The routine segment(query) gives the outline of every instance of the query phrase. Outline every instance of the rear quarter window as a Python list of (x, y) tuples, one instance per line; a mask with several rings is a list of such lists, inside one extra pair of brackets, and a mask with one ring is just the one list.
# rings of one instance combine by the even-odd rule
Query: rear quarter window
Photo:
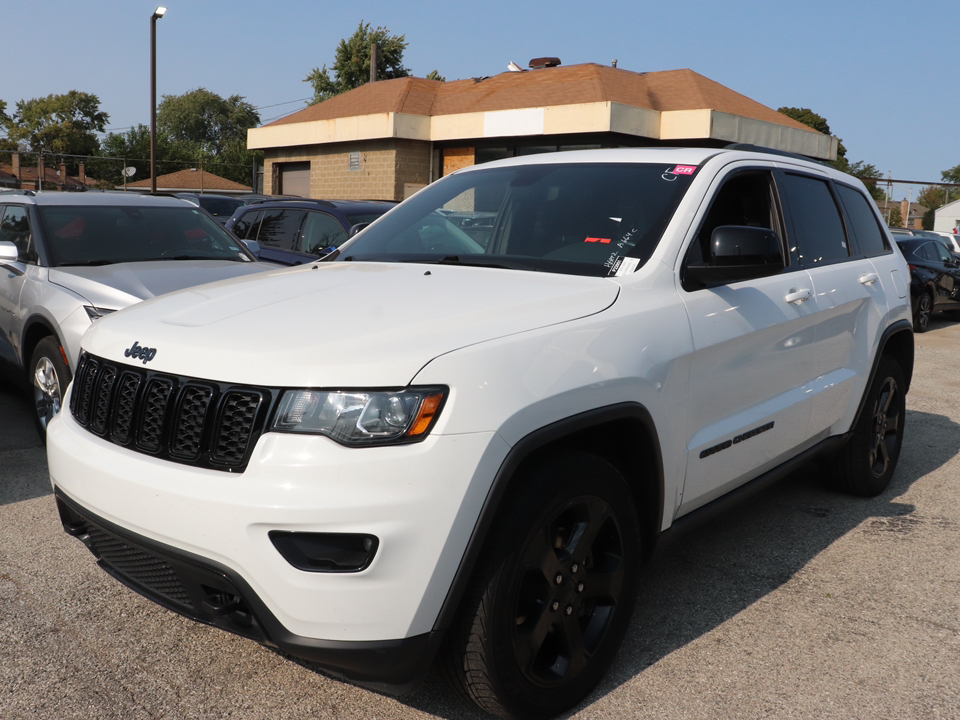
[(837, 184), (837, 188), (859, 250), (864, 256), (871, 256), (886, 253), (889, 249), (886, 240), (875, 215), (870, 206), (871, 201), (856, 189), (848, 186)]

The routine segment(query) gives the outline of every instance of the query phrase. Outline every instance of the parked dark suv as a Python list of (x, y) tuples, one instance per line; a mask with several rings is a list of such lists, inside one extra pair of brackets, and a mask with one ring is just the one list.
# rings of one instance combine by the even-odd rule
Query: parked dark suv
[(315, 260), (324, 254), (325, 249), (335, 247), (346, 241), (354, 228), (372, 222), (394, 207), (395, 203), (384, 201), (333, 201), (313, 199), (269, 200), (244, 206), (237, 209), (225, 226), (241, 239), (258, 243), (259, 249), (253, 248), (260, 259), (290, 265), (297, 265)]
[(924, 332), (928, 328), (930, 316), (933, 312), (947, 311), (952, 319), (960, 319), (960, 264), (941, 242), (939, 238), (933, 240), (923, 236), (905, 236), (899, 234), (893, 235), (909, 266), (911, 275), (911, 295), (915, 332)]

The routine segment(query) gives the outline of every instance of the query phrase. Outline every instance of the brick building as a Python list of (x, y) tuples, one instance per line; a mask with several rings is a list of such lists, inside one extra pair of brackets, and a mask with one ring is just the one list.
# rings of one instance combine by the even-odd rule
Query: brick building
[(594, 64), (560, 67), (550, 62), (530, 70), (450, 82), (408, 77), (370, 83), (248, 132), (248, 148), (264, 150), (264, 192), (342, 199), (403, 199), (430, 182), (461, 167), (501, 158), (540, 152), (600, 147), (692, 145), (720, 147), (732, 142), (749, 143), (828, 160), (835, 159), (838, 141), (688, 69), (643, 73)]

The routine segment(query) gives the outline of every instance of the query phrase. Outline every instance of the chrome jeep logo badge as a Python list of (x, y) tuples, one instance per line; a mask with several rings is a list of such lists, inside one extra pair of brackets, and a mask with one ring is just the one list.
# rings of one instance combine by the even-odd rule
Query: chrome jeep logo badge
[(135, 341), (131, 348), (124, 351), (124, 356), (136, 359), (142, 359), (143, 365), (152, 360), (156, 357), (157, 350), (154, 348), (141, 347), (137, 341)]

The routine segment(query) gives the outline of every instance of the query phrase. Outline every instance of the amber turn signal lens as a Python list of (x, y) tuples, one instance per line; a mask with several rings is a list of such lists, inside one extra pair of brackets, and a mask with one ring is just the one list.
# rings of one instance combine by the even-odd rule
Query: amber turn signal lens
[(426, 396), (422, 403), (416, 418), (407, 436), (417, 436), (423, 434), (430, 426), (437, 412), (443, 397), (443, 393), (437, 393)]

